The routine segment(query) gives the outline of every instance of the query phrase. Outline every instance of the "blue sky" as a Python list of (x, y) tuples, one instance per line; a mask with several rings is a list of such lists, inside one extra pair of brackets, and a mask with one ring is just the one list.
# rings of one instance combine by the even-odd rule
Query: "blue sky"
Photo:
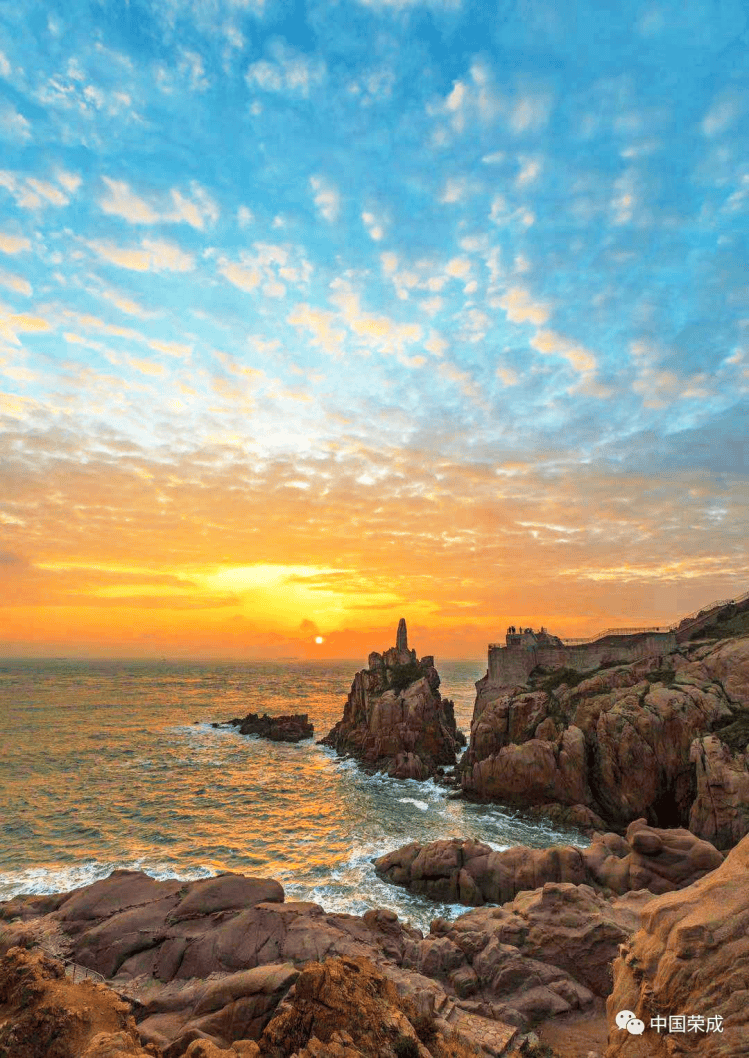
[[(95, 642), (92, 623), (106, 598), (122, 628), (137, 619), (160, 650), (191, 635), (185, 614), (201, 611), (205, 646), (241, 625), (241, 649), (294, 649), (313, 625), (338, 646), (367, 636), (406, 607), (423, 625), (474, 646), (507, 617), (562, 623), (573, 634), (619, 618), (664, 619), (745, 586), (747, 565), (747, 396), (749, 392), (749, 27), (744, 3), (570, 3), (266, 2), (5, 4), (0, 10), (0, 541), (13, 601), (7, 650), (34, 642), (40, 606), (68, 616), (68, 642)], [(269, 632), (257, 615), (258, 568), (274, 587), (306, 583)], [(232, 591), (215, 594), (200, 577), (223, 577)]]

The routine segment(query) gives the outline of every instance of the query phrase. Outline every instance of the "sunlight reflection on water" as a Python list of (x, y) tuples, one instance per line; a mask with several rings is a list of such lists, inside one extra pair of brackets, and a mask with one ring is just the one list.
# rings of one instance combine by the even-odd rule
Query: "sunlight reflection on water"
[[(559, 841), (588, 842), (578, 834), (495, 807), (448, 800), (445, 790), (433, 783), (366, 775), (355, 763), (309, 741), (294, 745), (272, 743), (209, 725), (251, 711), (308, 712), (318, 739), (340, 718), (355, 667), (350, 663), (284, 664), (5, 661), (0, 666), (0, 734), (7, 750), (0, 767), (0, 900), (22, 892), (52, 892), (73, 888), (106, 876), (115, 868), (143, 869), (156, 877), (199, 878), (227, 870), (277, 877), (291, 898), (315, 900), (330, 910), (359, 913), (371, 906), (387, 907), (425, 929), (432, 918), (457, 912), (378, 881), (370, 859), (410, 841), (469, 835), (500, 848), (522, 843), (541, 848)], [(458, 724), (468, 731), (475, 693), (473, 683), (485, 670), (471, 663), (442, 663), (442, 692), (455, 700)]]

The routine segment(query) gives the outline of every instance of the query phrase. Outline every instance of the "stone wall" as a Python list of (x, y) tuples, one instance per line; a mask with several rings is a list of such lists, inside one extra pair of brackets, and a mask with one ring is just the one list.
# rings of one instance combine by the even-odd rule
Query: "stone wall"
[(626, 663), (645, 657), (673, 652), (677, 647), (676, 635), (672, 632), (662, 633), (645, 633), (628, 636), (607, 636), (593, 643), (568, 646), (540, 646), (526, 647), (521, 645), (505, 647), (493, 646), (489, 648), (488, 676), (491, 683), (507, 686), (526, 683), (530, 672), (538, 666), (551, 670), (569, 668), (579, 672), (591, 671), (609, 663)]

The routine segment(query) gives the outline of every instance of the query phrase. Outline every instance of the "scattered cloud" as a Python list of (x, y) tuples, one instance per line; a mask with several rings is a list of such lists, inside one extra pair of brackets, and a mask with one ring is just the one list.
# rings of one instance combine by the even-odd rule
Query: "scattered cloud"
[(257, 61), (250, 65), (246, 73), (246, 81), (251, 88), (257, 87), (266, 92), (285, 93), (308, 98), (312, 89), (322, 84), (326, 76), (326, 67), (323, 61), (297, 50), (284, 41), (275, 39), (268, 48), (270, 58)]
[(28, 238), (4, 232), (0, 232), (0, 251), (7, 254), (15, 254), (30, 249), (31, 244)]
[(5, 102), (0, 105), (0, 133), (5, 139), (23, 144), (32, 140), (31, 123), (9, 103)]
[(140, 272), (155, 271), (189, 272), (194, 269), (195, 263), (194, 256), (184, 251), (176, 244), (163, 240), (143, 238), (139, 247), (124, 247), (102, 240), (86, 241), (86, 245), (103, 260), (122, 268)]
[(118, 216), (133, 224), (186, 223), (198, 230), (204, 230), (206, 223), (215, 223), (219, 215), (218, 206), (202, 187), (194, 181), (191, 185), (191, 198), (184, 195), (174, 187), (169, 193), (169, 205), (159, 209), (132, 191), (126, 182), (103, 177), (102, 179), (108, 189), (108, 195), (99, 202), (100, 207), (104, 213)]
[(320, 216), (329, 222), (334, 222), (338, 217), (340, 210), (340, 195), (336, 188), (318, 176), (312, 176), (310, 180), (310, 185), (314, 193), (314, 202)]

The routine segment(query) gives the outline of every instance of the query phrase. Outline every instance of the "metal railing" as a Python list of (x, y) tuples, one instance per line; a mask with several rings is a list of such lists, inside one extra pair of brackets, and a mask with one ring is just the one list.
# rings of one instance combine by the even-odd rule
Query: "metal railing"
[(100, 973), (92, 969), (70, 961), (64, 961), (65, 974), (72, 979), (73, 983), (88, 978), (98, 982), (106, 982), (106, 978)]
[[(717, 601), (702, 607), (698, 610), (682, 618), (677, 622), (667, 626), (636, 627), (626, 628), (609, 628), (599, 632), (592, 636), (580, 638), (554, 637), (561, 640), (563, 646), (569, 646), (591, 644), (609, 635), (630, 635), (652, 633), (661, 634), (683, 630), (705, 617), (717, 609), (730, 605), (736, 605), (749, 599), (749, 590), (736, 598)], [(489, 643), (489, 649), (503, 648), (504, 644), (496, 643)]]

